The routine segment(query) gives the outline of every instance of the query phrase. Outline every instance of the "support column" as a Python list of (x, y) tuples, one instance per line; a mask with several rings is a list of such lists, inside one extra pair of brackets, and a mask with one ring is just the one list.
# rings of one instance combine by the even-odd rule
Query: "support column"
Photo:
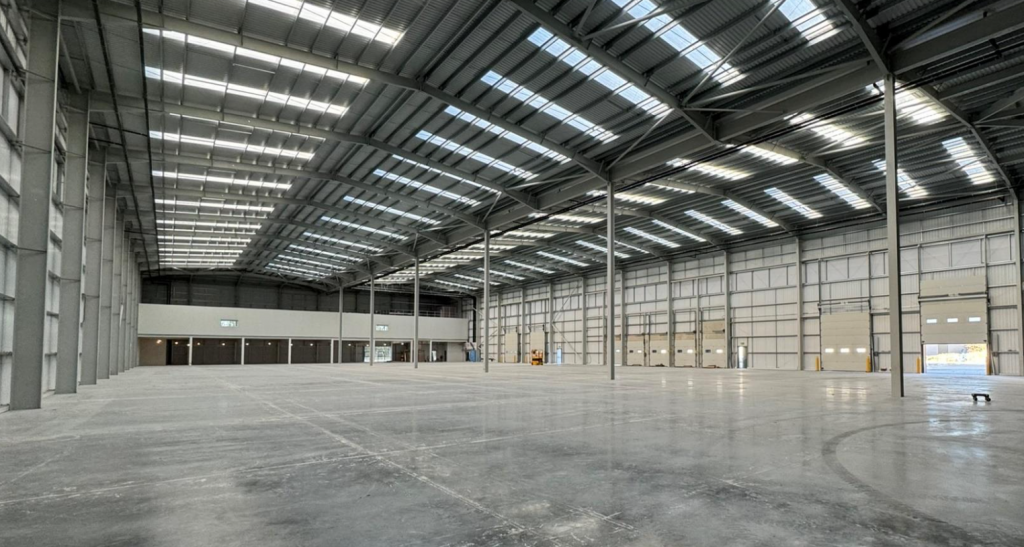
[(580, 276), (580, 293), (581, 329), (580, 349), (577, 356), (578, 364), (587, 365), (587, 353), (588, 349), (587, 340), (587, 308), (585, 286), (586, 288), (585, 276)]
[(375, 334), (376, 330), (375, 319), (375, 279), (371, 270), (370, 277), (370, 298), (369, 307), (370, 316), (369, 347), (369, 364), (372, 368), (375, 362)]
[(193, 366), (193, 337), (190, 336), (188, 340), (188, 366)]
[(97, 379), (108, 379), (110, 375), (110, 345), (112, 314), (112, 297), (113, 261), (116, 219), (116, 201), (114, 196), (108, 194), (104, 177), (104, 205), (101, 250), (102, 255), (101, 259), (100, 280), (97, 352), (97, 365), (96, 369)]
[(796, 317), (797, 323), (797, 346), (798, 370), (804, 370), (804, 335), (803, 312), (804, 299), (803, 298), (804, 273), (802, 263), (802, 245), (799, 236), (795, 238), (796, 249), (795, 256), (796, 256), (797, 288), (797, 313)]
[(620, 283), (619, 287), (620, 329), (620, 341), (619, 345), (621, 356), (621, 363), (623, 367), (628, 365), (627, 359), (628, 351), (628, 318), (626, 312), (626, 301), (625, 292), (626, 284), (625, 269), (619, 271)]
[(886, 177), (886, 221), (888, 245), (887, 249), (889, 301), (891, 395), (899, 399), (904, 396), (903, 358), (902, 337), (902, 320), (899, 211), (899, 203), (896, 112), (895, 79), (894, 74), (887, 74), (884, 83), (884, 122)]
[(133, 330), (133, 320), (134, 286), (132, 282), (132, 261), (134, 254), (132, 250), (133, 243), (127, 235), (125, 244), (126, 250), (124, 254), (123, 291), (124, 297), (123, 320), (124, 325), (121, 334), (121, 347), (122, 357), (120, 365), (122, 373), (130, 370), (130, 355), (131, 337)]
[(489, 372), (489, 348), (490, 318), (489, 314), (490, 300), (490, 230), (485, 228), (484, 233), (484, 256), (483, 265), (484, 269), (483, 288), (484, 309), (483, 338), (482, 354), (484, 363), (484, 373)]
[(606, 276), (606, 290), (605, 301), (606, 309), (605, 358), (609, 371), (610, 379), (615, 380), (615, 368), (614, 360), (615, 346), (614, 335), (615, 331), (614, 308), (615, 262), (614, 246), (615, 242), (615, 196), (613, 183), (609, 181), (606, 188), (607, 202), (606, 212), (607, 216), (606, 224), (607, 232), (606, 238), (607, 246), (606, 263), (607, 267)]
[(36, 409), (41, 407), (45, 321), (45, 297), (48, 280), (47, 259), (49, 240), (49, 214), (51, 205), (55, 125), (60, 19), (60, 0), (38, 0), (33, 2), (29, 25), (29, 54), (25, 86), (25, 121), (22, 176), (18, 231), (18, 254), (16, 270), (15, 314), (13, 329), (13, 362), (11, 372), (10, 410)]
[(724, 295), (724, 317), (725, 315), (724, 326), (726, 368), (733, 368), (732, 355), (732, 327), (731, 308), (730, 285), (730, 271), (729, 256), (727, 251), (723, 251), (724, 261), (723, 291)]
[(1024, 297), (1022, 297), (1022, 286), (1024, 286), (1024, 281), (1022, 281), (1022, 261), (1021, 256), (1022, 244), (1021, 237), (1022, 233), (1021, 222), (1021, 214), (1020, 201), (1015, 192), (1011, 192), (1011, 196), (1013, 208), (1015, 234), (1013, 240), (1015, 246), (1013, 252), (1015, 268), (1015, 274), (1014, 279), (1016, 280), (1015, 297), (1018, 324), (1017, 335), (1018, 359), (1021, 360), (1021, 365), (1024, 366)]
[(287, 364), (292, 364), (292, 353), (293, 341), (291, 338), (287, 339)]
[(339, 289), (338, 300), (339, 310), (338, 314), (339, 328), (338, 335), (339, 333), (338, 344), (338, 365), (343, 362), (342, 354), (343, 350), (343, 337), (344, 327), (343, 323), (344, 293), (344, 287), (339, 278)]
[(548, 330), (546, 344), (547, 348), (545, 349), (546, 353), (545, 358), (545, 362), (554, 362), (555, 349), (554, 308), (554, 283), (548, 283), (548, 299), (547, 308)]
[(420, 291), (419, 278), (420, 274), (418, 257), (414, 257), (414, 295), (413, 316), (414, 320), (413, 337), (412, 357), (414, 368), (418, 368), (419, 358), (418, 354), (419, 340), (419, 315)]
[(89, 98), (84, 95), (72, 96), (67, 113), (67, 147), (66, 180), (63, 203), (64, 214), (61, 238), (62, 242), (58, 337), (58, 349), (55, 394), (76, 393), (79, 380), (79, 351), (82, 284), (82, 266), (85, 220), (89, 126)]
[(667, 323), (666, 327), (667, 345), (669, 355), (668, 362), (669, 367), (675, 367), (674, 330), (674, 319), (672, 289), (672, 260), (666, 261), (666, 275), (667, 279), (666, 292), (666, 319)]
[(122, 228), (125, 232), (122, 239), (121, 262), (121, 274), (120, 299), (121, 303), (120, 314), (120, 326), (118, 334), (118, 349), (119, 353), (118, 366), (118, 372), (122, 373), (126, 371), (126, 345), (128, 325), (128, 304), (129, 300), (128, 287), (128, 265), (131, 254), (131, 242), (127, 232), (127, 226), (123, 225)]
[(122, 273), (124, 233), (124, 220), (123, 215), (115, 221), (113, 244), (113, 254), (111, 292), (111, 318), (109, 346), (109, 363), (111, 376), (115, 376), (120, 373), (118, 344), (120, 339), (121, 317), (122, 304), (121, 299), (121, 281)]

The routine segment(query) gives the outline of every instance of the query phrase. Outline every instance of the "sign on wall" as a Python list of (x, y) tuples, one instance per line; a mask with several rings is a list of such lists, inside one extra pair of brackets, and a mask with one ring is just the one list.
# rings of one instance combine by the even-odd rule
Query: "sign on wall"
[(389, 326), (384, 324), (379, 324), (375, 326), (375, 330), (379, 332), (386, 332), (389, 330)]
[(220, 319), (220, 326), (223, 328), (236, 328), (238, 325), (238, 321), (235, 319)]

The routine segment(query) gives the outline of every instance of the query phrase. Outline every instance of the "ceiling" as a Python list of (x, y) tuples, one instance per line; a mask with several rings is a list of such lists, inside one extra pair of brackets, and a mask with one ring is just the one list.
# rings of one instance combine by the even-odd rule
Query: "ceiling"
[(695, 0), (656, 2), (649, 0), (382, 0), (368, 1), (228, 0), (166, 0), (64, 2), (62, 72), (69, 93), (90, 91), (91, 135), (104, 151), (143, 268), (151, 273), (242, 272), (323, 285), (410, 284), (414, 258), (419, 256), (425, 288), (470, 293), (482, 288), (483, 230), (491, 230), (493, 284), (518, 284), (605, 267), (606, 188), (614, 186), (617, 257), (625, 263), (730, 247), (765, 238), (802, 234), (885, 217), (883, 73), (896, 75), (901, 208), (907, 211), (1014, 195), (1024, 157), (1024, 3), (1013, 1)]

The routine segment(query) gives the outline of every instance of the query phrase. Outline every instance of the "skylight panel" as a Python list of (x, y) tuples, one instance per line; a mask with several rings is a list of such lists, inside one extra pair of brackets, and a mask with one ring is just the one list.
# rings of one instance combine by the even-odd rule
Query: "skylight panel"
[(486, 165), (529, 180), (537, 176), (535, 174), (514, 166), (468, 147), (456, 143), (425, 131), (418, 131), (417, 138), (425, 141), (455, 153), (485, 164)]
[[(649, 252), (639, 247), (623, 242), (619, 240), (615, 240), (615, 246), (620, 246), (637, 252), (643, 254), (650, 254)], [(597, 235), (598, 238), (607, 243), (607, 238), (601, 235)]]
[(332, 217), (322, 216), (321, 220), (362, 231), (389, 238), (405, 240), (409, 237), (384, 230), (378, 229), (355, 223), (333, 218)]
[(266, 188), (278, 190), (289, 190), (292, 184), (257, 181), (245, 179), (238, 179), (231, 177), (222, 177), (153, 170), (151, 176), (179, 180), (189, 180), (208, 183), (221, 183), (236, 186), (243, 186), (249, 188)]
[[(643, 205), (657, 205), (665, 202), (666, 200), (661, 198), (645, 196), (635, 194), (623, 193), (615, 193), (615, 200), (629, 203), (633, 203)], [(603, 190), (594, 190), (587, 193), (588, 196), (599, 197), (607, 196), (607, 192)]]
[(555, 214), (551, 215), (544, 213), (531, 213), (530, 217), (537, 218), (545, 218), (549, 220), (556, 220), (570, 223), (583, 224), (592, 224), (600, 222), (605, 219), (601, 217), (572, 214)]
[(683, 236), (694, 240), (700, 242), (705, 242), (705, 239), (689, 232), (667, 223), (660, 220), (653, 220), (652, 222), (656, 225), (663, 228)]
[(434, 225), (440, 224), (440, 221), (431, 219), (412, 213), (399, 210), (391, 207), (345, 195), (342, 200), (361, 206), (369, 208), (402, 217), (419, 222)]
[(303, 233), (303, 237), (308, 237), (328, 242), (333, 244), (346, 246), (373, 252), (382, 252), (383, 249), (360, 243), (356, 243), (333, 237), (307, 231)]
[(280, 262), (272, 262), (264, 267), (269, 270), (289, 275), (301, 277), (322, 278), (330, 275), (330, 272), (292, 265), (279, 263)]
[[(933, 105), (931, 99), (919, 91), (912, 89), (896, 89), (896, 112), (899, 117), (909, 117), (918, 124), (931, 124), (939, 122), (945, 118), (946, 114), (944, 110)], [(880, 82), (867, 86), (867, 90), (875, 96), (884, 96), (884, 82)]]
[(785, 0), (778, 11), (787, 18), (808, 42), (808, 46), (822, 41), (840, 32), (811, 0)]
[(275, 260), (284, 260), (290, 262), (295, 262), (301, 265), (308, 265), (317, 268), (321, 268), (336, 272), (341, 272), (346, 271), (344, 267), (340, 265), (322, 262), (322, 261), (311, 260), (285, 254), (278, 254)]
[(694, 210), (689, 210), (685, 212), (690, 217), (700, 221), (718, 229), (730, 235), (738, 235), (743, 233), (742, 231), (717, 220), (709, 216)]
[(583, 262), (555, 254), (543, 251), (539, 251), (535, 254), (541, 256), (562, 262), (576, 266), (583, 267), (589, 266), (588, 264)]
[(820, 218), (822, 215), (786, 193), (774, 187), (764, 190), (767, 194), (809, 219), (813, 219)]
[(528, 270), (546, 274), (553, 274), (556, 272), (528, 264), (510, 260), (506, 260), (504, 264), (513, 266)]
[(558, 38), (541, 26), (528, 39), (529, 41), (567, 65), (610, 90), (616, 95), (641, 108), (649, 114), (655, 116), (660, 115), (670, 110), (670, 107), (662, 103), (634, 85), (629, 83), (609, 69)]
[[(489, 244), (490, 251), (512, 250), (520, 245), (515, 244), (498, 244), (493, 242)], [(465, 251), (472, 252), (485, 252), (485, 245), (482, 243), (477, 243), (464, 248)]]
[(814, 175), (814, 179), (827, 189), (845, 201), (855, 209), (861, 209), (869, 207), (871, 205), (829, 174)]
[(975, 185), (990, 183), (996, 180), (995, 176), (982, 161), (981, 157), (975, 153), (971, 146), (961, 137), (943, 141), (943, 146), (949, 154)]
[(433, 279), (432, 282), (441, 284), (446, 286), (450, 286), (464, 289), (473, 291), (478, 290), (476, 287), (469, 286), (467, 285), (454, 282), (447, 281), (440, 279)]
[(147, 77), (169, 83), (215, 91), (221, 93), (251, 98), (261, 101), (297, 107), (304, 110), (309, 110), (341, 116), (347, 112), (347, 107), (293, 96), (285, 94), (269, 92), (261, 89), (218, 81), (147, 66), (145, 72)]
[(174, 259), (167, 260), (161, 259), (160, 264), (166, 267), (176, 267), (191, 268), (203, 266), (210, 267), (230, 267), (234, 265), (235, 261), (231, 260), (183, 259), (184, 260)]
[(524, 230), (514, 230), (504, 234), (507, 236), (535, 239), (543, 239), (550, 238), (553, 234), (549, 232), (544, 232)]
[(168, 219), (157, 219), (157, 224), (165, 224), (173, 226), (188, 227), (192, 228), (199, 227), (222, 228), (236, 230), (256, 230), (260, 228), (262, 224), (254, 223), (246, 223), (223, 221), (199, 221)]
[(806, 128), (824, 138), (847, 147), (863, 143), (864, 139), (834, 124), (814, 120), (813, 116), (809, 114), (801, 114), (789, 118), (792, 125), (810, 124)]
[(568, 162), (569, 158), (561, 154), (555, 152), (537, 143), (528, 140), (518, 135), (461, 110), (449, 105), (443, 110), (449, 115), (496, 135), (500, 138), (511, 141), (516, 144), (539, 154), (543, 157), (546, 157), (562, 163)]
[(326, 251), (321, 249), (294, 244), (290, 244), (287, 250), (303, 254), (309, 254), (315, 256), (321, 256), (355, 263), (362, 262), (364, 259), (330, 251)]
[(670, 248), (679, 248), (681, 245), (633, 227), (627, 227), (623, 229), (627, 232), (649, 240), (663, 246)]
[(704, 163), (696, 163), (683, 158), (677, 158), (666, 163), (673, 167), (683, 167), (712, 176), (729, 180), (740, 180), (748, 177), (749, 173), (727, 168), (720, 167)]
[[(713, 69), (722, 58), (714, 52), (704, 43), (697, 39), (688, 31), (664, 13), (643, 22), (643, 26), (655, 33), (659, 38), (681, 53), (688, 59), (703, 70)], [(659, 7), (649, 0), (613, 0), (613, 2), (634, 18), (640, 18), (648, 15)], [(711, 77), (725, 85), (729, 85), (743, 78), (742, 74), (725, 61)]]
[[(928, 192), (921, 186), (901, 168), (897, 168), (897, 185), (900, 190), (907, 194), (908, 197), (914, 199), (922, 198), (928, 195)], [(885, 160), (874, 160), (873, 165), (884, 174), (886, 171), (886, 164)]]
[(455, 180), (462, 183), (468, 184), (495, 194), (501, 193), (500, 191), (483, 186), (471, 180), (453, 175), (448, 173), (421, 163), (396, 155), (392, 155), (392, 158), (417, 167), (432, 173)]
[(378, 169), (375, 169), (373, 173), (378, 176), (416, 189), (425, 191), (460, 203), (464, 203), (473, 206), (480, 205), (479, 201), (455, 193), (422, 183), (406, 177)]
[(562, 123), (570, 126), (604, 143), (611, 142), (619, 137), (615, 134), (590, 121), (578, 114), (573, 113), (545, 99), (538, 94), (526, 88), (507, 78), (502, 77), (493, 71), (489, 71), (480, 80), (486, 84), (556, 119)]
[(195, 46), (254, 59), (271, 64), (298, 70), (321, 76), (328, 77), (343, 83), (350, 81), (359, 85), (367, 83), (368, 79), (331, 69), (326, 69), (318, 66), (281, 58), (281, 57), (195, 36), (173, 31), (150, 28), (143, 28), (144, 33), (187, 44), (191, 46)]
[(173, 199), (166, 199), (156, 198), (154, 203), (165, 205), (170, 205), (176, 207), (191, 207), (202, 208), (200, 207), (247, 211), (271, 212), (275, 208), (271, 206), (265, 206), (238, 204), (231, 204), (219, 201), (189, 201)]
[(655, 183), (647, 183), (645, 186), (655, 187), (660, 189), (682, 194), (691, 194), (696, 193), (692, 190), (684, 189), (666, 185)]
[(732, 200), (726, 200), (721, 203), (731, 209), (769, 228), (773, 228), (778, 226), (777, 223), (755, 212), (744, 206), (739, 204)]
[(219, 236), (189, 236), (162, 234), (158, 234), (158, 239), (169, 242), (186, 242), (193, 243), (200, 245), (219, 244), (245, 246), (252, 240), (250, 238)]
[(765, 160), (782, 165), (790, 165), (798, 163), (798, 160), (782, 154), (761, 148), (757, 146), (749, 145), (751, 146), (743, 146), (739, 148), (742, 152), (753, 155)]
[(244, 247), (218, 249), (206, 248), (197, 248), (188, 246), (176, 247), (168, 245), (160, 248), (160, 255), (200, 256), (211, 257), (213, 256), (224, 257), (224, 256), (235, 257), (239, 256), (245, 250)]
[[(525, 280), (525, 277), (509, 273), (491, 269), (489, 274), (516, 280)], [(478, 271), (484, 271), (484, 268), (478, 268)]]
[(182, 135), (174, 133), (166, 133), (158, 131), (149, 131), (150, 138), (185, 144), (193, 144), (211, 148), (225, 148), (242, 152), (289, 157), (307, 161), (312, 158), (315, 154), (277, 148), (254, 145), (220, 139), (212, 139)]
[(287, 15), (293, 17), (347, 33), (357, 35), (389, 45), (395, 45), (402, 37), (402, 32), (350, 16), (342, 14), (320, 6), (298, 0), (248, 0), (249, 4), (262, 6)]
[[(470, 276), (463, 274), (455, 273), (451, 273), (452, 276), (461, 279), (477, 283), (484, 284), (484, 280), (476, 277)], [(491, 281), (490, 284), (493, 285), (499, 285), (501, 282)]]
[[(607, 248), (590, 242), (584, 241), (575, 241), (576, 244), (598, 252), (607, 253)], [(613, 251), (615, 256), (621, 258), (630, 258), (631, 255), (617, 251)]]

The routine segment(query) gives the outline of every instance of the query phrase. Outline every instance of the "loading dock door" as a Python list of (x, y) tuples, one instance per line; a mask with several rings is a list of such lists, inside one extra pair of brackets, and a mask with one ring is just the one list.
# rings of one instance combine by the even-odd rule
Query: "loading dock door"
[(870, 357), (870, 314), (866, 312), (841, 312), (843, 313), (825, 314), (821, 316), (821, 327), (822, 347), (821, 362), (822, 370), (865, 372), (867, 368), (867, 361)]
[(679, 333), (675, 334), (675, 367), (695, 367), (697, 362), (695, 335), (694, 331), (685, 333)]
[(546, 340), (545, 333), (540, 327), (536, 327), (529, 333), (529, 346), (527, 355), (532, 355), (534, 351), (536, 351), (543, 355), (546, 364), (548, 362), (548, 358), (545, 354), (545, 342)]
[(649, 352), (648, 366), (669, 366), (670, 351), (669, 346), (669, 337), (665, 334), (649, 334)]
[(628, 352), (626, 364), (630, 366), (646, 366), (646, 352), (645, 335), (639, 334), (627, 336), (627, 352)]
[(701, 322), (702, 331), (701, 342), (702, 357), (701, 366), (707, 368), (728, 368), (726, 351), (725, 326), (725, 321), (720, 320), (712, 321), (705, 320)]
[(519, 361), (519, 349), (518, 334), (515, 330), (505, 333), (504, 337), (503, 356), (502, 361), (506, 363), (515, 363)]
[(987, 284), (984, 275), (964, 278), (922, 280), (920, 292), (921, 320), (921, 341), (925, 359), (924, 371), (954, 374), (987, 374), (989, 367), (988, 334), (987, 314), (988, 309)]

